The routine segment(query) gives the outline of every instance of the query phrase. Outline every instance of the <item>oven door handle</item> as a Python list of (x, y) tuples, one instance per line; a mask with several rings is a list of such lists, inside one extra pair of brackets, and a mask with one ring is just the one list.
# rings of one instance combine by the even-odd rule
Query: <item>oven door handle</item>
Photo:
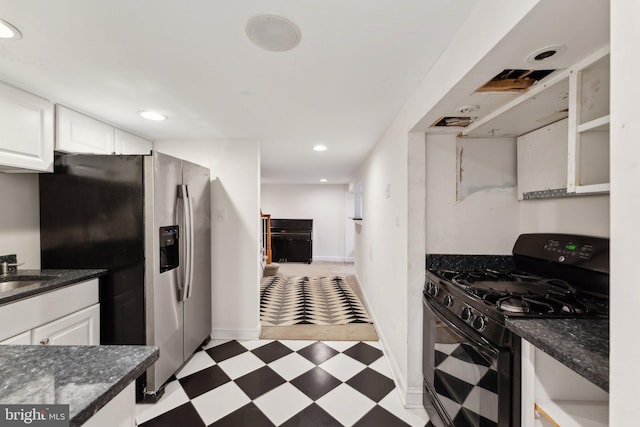
[(479, 335), (475, 337), (473, 337), (449, 320), (446, 314), (442, 312), (429, 300), (423, 296), (423, 302), (432, 312), (436, 318), (444, 323), (448, 327), (452, 329), (463, 338), (471, 342), (486, 354), (483, 355), (493, 360), (498, 356), (499, 351), (495, 348), (483, 337)]

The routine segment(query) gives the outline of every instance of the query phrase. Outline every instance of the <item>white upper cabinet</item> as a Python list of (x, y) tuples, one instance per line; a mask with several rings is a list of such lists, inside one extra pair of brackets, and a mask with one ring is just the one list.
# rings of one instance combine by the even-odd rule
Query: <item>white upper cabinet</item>
[(0, 171), (9, 172), (53, 171), (54, 122), (54, 112), (53, 105), (47, 100), (5, 84), (0, 83)]
[(609, 192), (609, 159), (610, 141), (609, 136), (610, 72), (609, 47), (596, 52), (574, 67), (571, 72), (570, 84), (569, 124), (568, 145), (568, 170), (567, 191), (575, 194), (604, 193)]
[(57, 135), (55, 147), (58, 151), (73, 153), (112, 154), (115, 152), (115, 128), (97, 120), (59, 105), (56, 106), (57, 115), (56, 119), (57, 125)]
[(134, 154), (151, 154), (152, 148), (152, 142), (124, 131), (117, 129), (115, 131), (115, 154), (133, 155)]

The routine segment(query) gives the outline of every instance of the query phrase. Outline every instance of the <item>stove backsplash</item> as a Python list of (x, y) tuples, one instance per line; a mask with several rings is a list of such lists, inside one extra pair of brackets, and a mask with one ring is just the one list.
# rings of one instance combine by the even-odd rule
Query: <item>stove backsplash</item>
[(512, 270), (515, 268), (512, 255), (468, 255), (446, 254), (426, 254), (426, 269), (440, 269), (463, 270), (475, 270), (484, 268), (488, 268), (498, 270)]

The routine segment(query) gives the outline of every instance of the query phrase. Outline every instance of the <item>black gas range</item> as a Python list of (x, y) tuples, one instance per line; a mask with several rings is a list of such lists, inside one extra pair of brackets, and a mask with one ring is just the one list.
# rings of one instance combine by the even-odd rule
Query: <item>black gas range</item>
[(609, 240), (602, 238), (562, 234), (524, 234), (519, 237), (513, 247), (513, 256), (435, 255), (428, 257), (424, 291), (423, 370), (425, 381), (425, 405), (435, 426), (520, 426), (520, 339), (505, 327), (506, 317), (569, 318), (608, 317), (609, 258)]

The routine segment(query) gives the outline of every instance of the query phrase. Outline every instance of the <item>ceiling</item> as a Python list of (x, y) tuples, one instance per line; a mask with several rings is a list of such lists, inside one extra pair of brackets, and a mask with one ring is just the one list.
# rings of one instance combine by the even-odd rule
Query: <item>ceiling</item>
[[(609, 1), (599, 0), (548, 0), (540, 2), (455, 85), (415, 126), (413, 130), (431, 133), (453, 133), (468, 132), (463, 128), (438, 128), (431, 126), (443, 117), (452, 116), (472, 116), (481, 119), (520, 96), (518, 92), (477, 92), (476, 90), (502, 71), (508, 69), (535, 70), (558, 70), (539, 82), (542, 85), (599, 49), (609, 45), (610, 25), (610, 8)], [(555, 98), (543, 102), (543, 109), (547, 114), (536, 127), (540, 127), (567, 116), (568, 98), (568, 79), (553, 89)], [(512, 128), (518, 128), (521, 123), (532, 122), (532, 108), (524, 116), (510, 117), (513, 121), (504, 129), (490, 129), (497, 132), (495, 136), (502, 136)], [(533, 53), (550, 48), (557, 49), (559, 53), (542, 62), (531, 62), (527, 59)], [(467, 114), (457, 111), (463, 106), (477, 106), (477, 110)]]
[[(322, 177), (329, 183), (349, 183), (353, 174), (479, 0), (323, 0), (191, 0), (187, 2), (178, 0), (0, 0), (0, 16), (23, 32), (20, 40), (0, 40), (0, 79), (153, 140), (257, 140), (261, 142), (263, 183), (318, 183)], [(248, 20), (262, 13), (280, 14), (301, 27), (301, 43), (289, 52), (264, 51), (251, 43), (244, 32)], [(136, 113), (142, 110), (156, 110), (169, 117), (165, 122), (147, 122)], [(311, 148), (320, 142), (329, 149), (317, 154)]]

